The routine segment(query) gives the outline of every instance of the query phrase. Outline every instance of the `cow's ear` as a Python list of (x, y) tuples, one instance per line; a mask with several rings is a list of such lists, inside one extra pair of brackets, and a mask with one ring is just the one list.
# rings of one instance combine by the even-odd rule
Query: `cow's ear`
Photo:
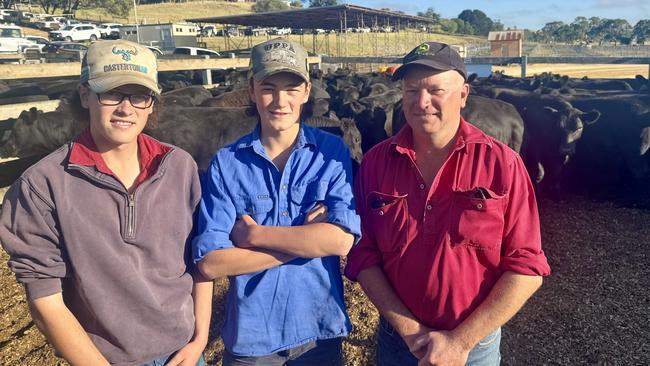
[(582, 114), (581, 119), (585, 125), (590, 125), (594, 123), (598, 120), (601, 115), (601, 114), (598, 110), (594, 109), (589, 112), (584, 113)]
[(554, 108), (549, 106), (546, 106), (543, 108), (545, 112), (555, 114), (553, 113), (558, 113), (558, 110)]
[(650, 148), (650, 127), (647, 127), (643, 129), (642, 130), (640, 135), (641, 139), (641, 143), (639, 152), (641, 156), (642, 155), (646, 154), (647, 152)]
[(37, 120), (38, 116), (38, 111), (36, 107), (31, 107), (29, 110), (29, 114), (31, 121), (33, 121)]

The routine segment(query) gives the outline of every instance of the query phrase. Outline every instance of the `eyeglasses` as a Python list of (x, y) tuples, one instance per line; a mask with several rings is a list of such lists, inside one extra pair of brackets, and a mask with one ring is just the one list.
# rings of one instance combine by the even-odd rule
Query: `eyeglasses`
[(99, 103), (105, 106), (116, 106), (122, 103), (122, 102), (126, 97), (134, 108), (142, 109), (146, 109), (152, 105), (154, 101), (154, 97), (149, 94), (132, 94), (128, 95), (115, 91), (109, 91), (102, 93), (97, 93)]

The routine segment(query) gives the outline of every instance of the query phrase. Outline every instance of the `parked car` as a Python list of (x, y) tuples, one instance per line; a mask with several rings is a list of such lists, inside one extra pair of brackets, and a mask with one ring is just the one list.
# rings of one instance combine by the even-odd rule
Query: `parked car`
[(267, 35), (269, 30), (266, 28), (256, 28), (248, 27), (244, 29), (244, 35), (251, 36), (262, 36)]
[(217, 26), (213, 25), (206, 25), (201, 28), (196, 28), (201, 30), (200, 31), (200, 35), (206, 37), (212, 37), (217, 36), (218, 32)]
[(159, 47), (155, 46), (144, 46), (147, 48), (151, 50), (156, 56), (157, 57), (161, 56), (164, 54), (162, 50)]
[(17, 21), (19, 24), (24, 25), (29, 25), (31, 22), (34, 15), (32, 12), (24, 11), (19, 11), (19, 17)]
[(53, 16), (47, 16), (39, 19), (35, 24), (35, 25), (38, 29), (50, 31), (51, 30), (56, 30), (60, 29), (61, 25), (59, 21)]
[(289, 27), (285, 28), (272, 28), (271, 30), (271, 34), (274, 35), (288, 35), (292, 33), (291, 28), (287, 28)]
[(100, 33), (100, 38), (107, 39), (115, 39), (119, 38), (119, 28), (124, 25), (118, 23), (103, 23), (97, 26), (97, 27)]
[(35, 43), (41, 52), (43, 52), (43, 48), (50, 43), (48, 39), (44, 37), (36, 36), (25, 36), (26, 39), (31, 41)]
[(59, 41), (54, 41), (43, 47), (42, 51), (45, 55), (46, 59), (50, 60), (59, 61), (80, 61), (83, 56), (87, 50), (88, 47), (80, 43), (73, 42)]
[(5, 23), (9, 23), (18, 24), (20, 19), (20, 12), (19, 12), (15, 10), (3, 9), (1, 13), (3, 17), (3, 22)]
[(64, 28), (57, 31), (53, 31), (49, 32), (49, 38), (52, 40), (79, 41), (86, 40), (94, 41), (100, 38), (101, 36), (100, 32), (95, 25), (89, 24), (81, 24), (77, 25), (69, 25)]
[(211, 50), (203, 48), (193, 47), (176, 47), (173, 52), (174, 55), (181, 55), (202, 56), (219, 57), (221, 56), (218, 52)]
[(21, 52), (26, 47), (36, 47), (36, 43), (27, 39), (23, 37), (22, 29), (19, 27), (14, 25), (10, 25), (0, 24), (0, 53), (14, 53)]

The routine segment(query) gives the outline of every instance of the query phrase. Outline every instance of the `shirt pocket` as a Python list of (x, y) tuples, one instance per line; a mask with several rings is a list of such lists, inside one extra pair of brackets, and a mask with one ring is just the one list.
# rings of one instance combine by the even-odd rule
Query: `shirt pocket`
[(236, 197), (234, 204), (236, 211), (237, 219), (243, 215), (249, 215), (257, 222), (255, 223), (262, 225), (269, 216), (269, 212), (273, 209), (273, 202), (269, 194), (265, 193), (251, 196), (240, 196)]
[(303, 214), (308, 212), (314, 208), (318, 202), (324, 202), (327, 194), (327, 189), (328, 187), (327, 182), (317, 181), (313, 181), (308, 183), (292, 187), (291, 192), (291, 201), (294, 205), (297, 214)]
[[(475, 250), (491, 250), (500, 247), (502, 239), (504, 226), (504, 219), (505, 195), (500, 195), (486, 188), (481, 187), (470, 191), (453, 191), (452, 204), (448, 217), (450, 241), (453, 246), (461, 245)], [(479, 198), (476, 194), (480, 189), (483, 193)]]
[(369, 228), (374, 235), (379, 250), (383, 252), (391, 252), (400, 251), (409, 240), (409, 233), (408, 233), (410, 217), (408, 213), (407, 195), (395, 195), (374, 191), (369, 193), (366, 199), (367, 204)]

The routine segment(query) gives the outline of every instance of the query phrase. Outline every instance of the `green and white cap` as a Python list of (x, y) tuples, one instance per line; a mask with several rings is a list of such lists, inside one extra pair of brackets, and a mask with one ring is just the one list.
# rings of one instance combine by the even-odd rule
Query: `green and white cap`
[(158, 83), (157, 74), (157, 63), (155, 54), (147, 48), (139, 44), (124, 40), (116, 40), (112, 41), (98, 41), (91, 44), (82, 60), (80, 81), (89, 85), (90, 89), (97, 93), (105, 92), (123, 85), (132, 84), (141, 85), (148, 88), (157, 94), (161, 93)]

